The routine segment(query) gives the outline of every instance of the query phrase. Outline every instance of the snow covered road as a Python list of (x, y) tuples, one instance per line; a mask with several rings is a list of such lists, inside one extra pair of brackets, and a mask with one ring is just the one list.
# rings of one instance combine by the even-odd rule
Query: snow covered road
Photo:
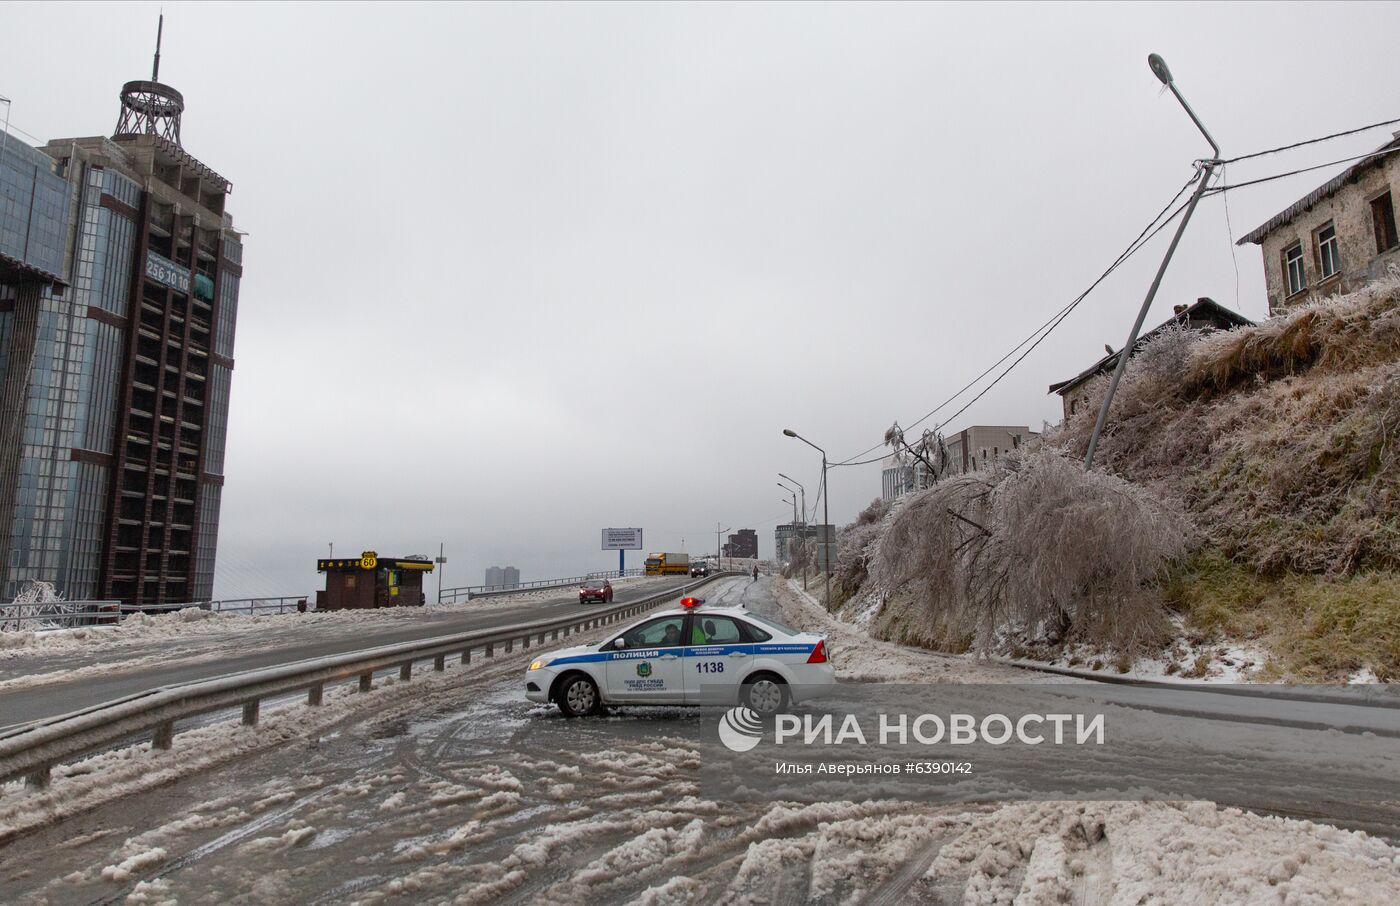
[[(555, 589), (450, 605), (428, 607), (259, 616), (217, 615), (198, 610), (149, 618), (139, 614), (115, 628), (76, 630), (19, 638), (0, 638), (11, 647), (0, 648), (0, 728), (67, 713), (161, 686), (377, 646), (600, 609), (600, 605), (580, 608), (575, 591)], [(634, 600), (683, 583), (682, 578), (621, 580), (616, 587), (615, 604)]]
[[(1298, 820), (1254, 815), (1210, 803), (1076, 802), (925, 803), (906, 800), (767, 802), (717, 793), (700, 775), (723, 752), (682, 732), (689, 725), (714, 727), (713, 712), (660, 708), (620, 709), (606, 719), (571, 721), (522, 699), (523, 653), (375, 691), (382, 698), (374, 719), (296, 736), (278, 749), (180, 779), (33, 831), (0, 850), (0, 903), (522, 903), (552, 901), (612, 902), (1133, 904), (1382, 903), (1400, 898), (1400, 850), (1378, 838)], [(886, 672), (901, 681), (941, 674), (944, 681), (1025, 683), (1025, 672), (890, 646), (864, 648), (827, 629), (842, 672)], [(715, 586), (708, 597), (814, 624), (768, 583), (738, 580)], [(115, 779), (126, 775), (106, 760), (95, 769)], [(1323, 736), (1323, 732), (1297, 731), (1302, 744)], [(56, 777), (53, 796), (64, 796), (65, 779)], [(230, 740), (253, 729), (230, 727)]]

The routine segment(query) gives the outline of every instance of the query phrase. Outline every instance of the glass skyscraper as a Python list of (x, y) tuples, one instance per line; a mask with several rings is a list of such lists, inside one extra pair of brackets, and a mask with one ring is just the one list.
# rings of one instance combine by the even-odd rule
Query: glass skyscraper
[(124, 120), (115, 136), (57, 140), (38, 150), (9, 137), (0, 154), (0, 597), (8, 600), (30, 581), (51, 581), (68, 600), (116, 599), (135, 604), (204, 601), (212, 592), (242, 254), (241, 239), (224, 207), (231, 184), (168, 137)]

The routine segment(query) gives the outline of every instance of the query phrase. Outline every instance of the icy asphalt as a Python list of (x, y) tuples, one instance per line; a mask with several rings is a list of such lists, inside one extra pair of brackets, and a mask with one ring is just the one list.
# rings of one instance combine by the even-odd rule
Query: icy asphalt
[[(396, 613), (349, 613), (344, 620), (332, 619), (337, 615), (321, 614), (309, 621), (292, 614), (276, 617), (228, 621), (247, 631), (237, 634), (217, 633), (160, 638), (117, 646), (103, 645), (49, 654), (40, 649), (0, 661), (0, 728), (67, 713), (162, 686), (378, 646), (596, 610), (601, 605), (581, 606), (572, 588), (518, 600), (486, 600), (478, 607), (406, 609)], [(684, 579), (618, 583), (613, 604), (641, 598), (687, 581)]]
[[(814, 902), (926, 903), (1063, 902), (1265, 902), (1385, 902), (1400, 896), (1400, 854), (1382, 840), (1296, 821), (1242, 814), (1207, 803), (1053, 802), (946, 804), (885, 800), (780, 804), (724, 795), (699, 779), (704, 767), (724, 757), (719, 748), (676, 732), (677, 723), (712, 726), (717, 712), (661, 708), (618, 709), (607, 719), (574, 722), (522, 698), (523, 656), (424, 684), (411, 705), (124, 799), (22, 837), (0, 851), (0, 903), (253, 903)], [(771, 581), (734, 581), (712, 587), (707, 598), (793, 621), (803, 618), (774, 598)], [(1394, 820), (1381, 801), (1358, 809), (1344, 802), (1320, 817), (1344, 823), (1365, 811), (1372, 820)], [(1161, 718), (1164, 764), (1197, 755), (1170, 746), (1172, 717)], [(1299, 747), (1336, 745), (1330, 733), (1294, 730)], [(998, 668), (969, 669), (979, 683), (994, 679)], [(1248, 774), (1231, 788), (1248, 807)], [(1004, 682), (1021, 681), (1025, 674), (1006, 669)], [(1274, 770), (1264, 751), (1258, 772)]]

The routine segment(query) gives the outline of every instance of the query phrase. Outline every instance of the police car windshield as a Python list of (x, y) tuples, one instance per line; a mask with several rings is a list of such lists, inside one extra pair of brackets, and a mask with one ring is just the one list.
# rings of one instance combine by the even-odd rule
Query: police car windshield
[(799, 631), (777, 620), (759, 615), (750, 611), (745, 614), (747, 618), (754, 620), (777, 630), (788, 635), (799, 635)]

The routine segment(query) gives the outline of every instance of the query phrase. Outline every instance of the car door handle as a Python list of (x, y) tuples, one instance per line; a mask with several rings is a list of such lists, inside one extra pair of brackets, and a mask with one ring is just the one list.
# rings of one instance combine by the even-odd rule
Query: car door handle
[(729, 657), (744, 657), (748, 656), (748, 652), (741, 652), (735, 651), (728, 654)]
[(673, 660), (678, 659), (678, 655), (668, 654), (660, 655), (658, 659), (663, 660)]

